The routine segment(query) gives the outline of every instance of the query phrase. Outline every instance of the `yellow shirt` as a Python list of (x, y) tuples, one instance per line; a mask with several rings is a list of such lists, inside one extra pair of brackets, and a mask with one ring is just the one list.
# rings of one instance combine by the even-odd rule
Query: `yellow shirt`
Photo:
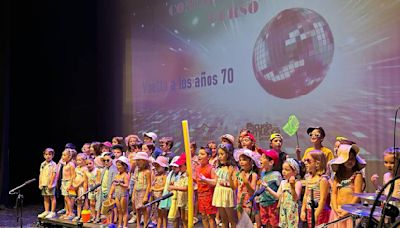
[(102, 182), (101, 186), (103, 194), (104, 193), (108, 193), (108, 189), (109, 190), (107, 185), (108, 183), (108, 175), (109, 169), (107, 168), (105, 168)]
[[(322, 147), (320, 150), (325, 154), (327, 161), (328, 162), (334, 158), (334, 156), (332, 152), (329, 148), (325, 147)], [(303, 156), (302, 160), (304, 160), (310, 151), (317, 150), (313, 147), (309, 147), (311, 148), (307, 148)]]

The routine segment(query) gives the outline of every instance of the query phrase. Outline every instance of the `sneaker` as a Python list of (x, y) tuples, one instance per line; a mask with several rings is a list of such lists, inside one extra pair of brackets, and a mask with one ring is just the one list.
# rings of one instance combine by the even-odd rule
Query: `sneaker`
[(52, 212), (48, 213), (48, 215), (44, 218), (48, 219), (51, 219), (56, 217), (56, 213), (55, 212)]
[(45, 211), (43, 212), (36, 217), (40, 218), (44, 218), (51, 212), (47, 211)]
[(76, 217), (75, 216), (73, 213), (72, 215), (64, 217), (65, 220), (72, 220)]
[(60, 210), (56, 213), (59, 214), (65, 214), (66, 212), (65, 208), (64, 208)]
[(77, 216), (73, 218), (72, 221), (76, 222), (80, 220), (80, 218), (81, 217)]
[(157, 224), (153, 222), (150, 222), (147, 227), (152, 228), (153, 228), (157, 227)]
[(195, 224), (199, 221), (197, 217), (193, 217), (193, 223)]
[(136, 217), (134, 214), (128, 222), (128, 224), (131, 224), (136, 223)]

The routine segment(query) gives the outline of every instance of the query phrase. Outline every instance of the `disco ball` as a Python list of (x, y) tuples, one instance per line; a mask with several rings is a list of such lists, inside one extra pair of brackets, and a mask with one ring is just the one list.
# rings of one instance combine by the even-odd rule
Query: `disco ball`
[(309, 9), (299, 8), (293, 8), (282, 11), (268, 22), (264, 27), (258, 37), (253, 50), (253, 68), (256, 78), (265, 91), (277, 97), (288, 99), (307, 94), (317, 87), (324, 79), (333, 57), (334, 49), (333, 35), (327, 23), (321, 15)]

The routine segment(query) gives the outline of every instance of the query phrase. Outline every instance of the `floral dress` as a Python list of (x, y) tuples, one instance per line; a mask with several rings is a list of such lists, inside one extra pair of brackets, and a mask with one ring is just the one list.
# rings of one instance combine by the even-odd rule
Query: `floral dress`
[(299, 219), (299, 205), (298, 201), (294, 201), (293, 197), (291, 193), (291, 187), (287, 180), (283, 180), (281, 183), (282, 187), (282, 193), (279, 200), (280, 209), (279, 218), (279, 226), (283, 228), (296, 228), (298, 227)]

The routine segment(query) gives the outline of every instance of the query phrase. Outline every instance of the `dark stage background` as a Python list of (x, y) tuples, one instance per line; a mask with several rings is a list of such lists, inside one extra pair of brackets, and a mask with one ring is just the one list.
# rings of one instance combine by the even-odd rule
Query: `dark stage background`
[[(56, 152), (55, 161), (59, 159), (65, 143), (74, 142), (79, 150), (84, 142), (111, 140), (110, 137), (120, 131), (120, 119), (121, 95), (120, 90), (121, 72), (118, 43), (119, 29), (115, 24), (119, 17), (115, 13), (115, 8), (111, 1), (4, 1), (2, 9), (3, 20), (1, 50), (1, 130), (1, 153), (0, 176), (1, 204), (13, 205), (15, 198), (7, 196), (9, 189), (18, 185), (29, 179), (38, 177), (40, 163), (43, 161), (42, 151), (47, 147), (53, 147)], [(42, 201), (36, 182), (22, 189), (27, 204)]]

